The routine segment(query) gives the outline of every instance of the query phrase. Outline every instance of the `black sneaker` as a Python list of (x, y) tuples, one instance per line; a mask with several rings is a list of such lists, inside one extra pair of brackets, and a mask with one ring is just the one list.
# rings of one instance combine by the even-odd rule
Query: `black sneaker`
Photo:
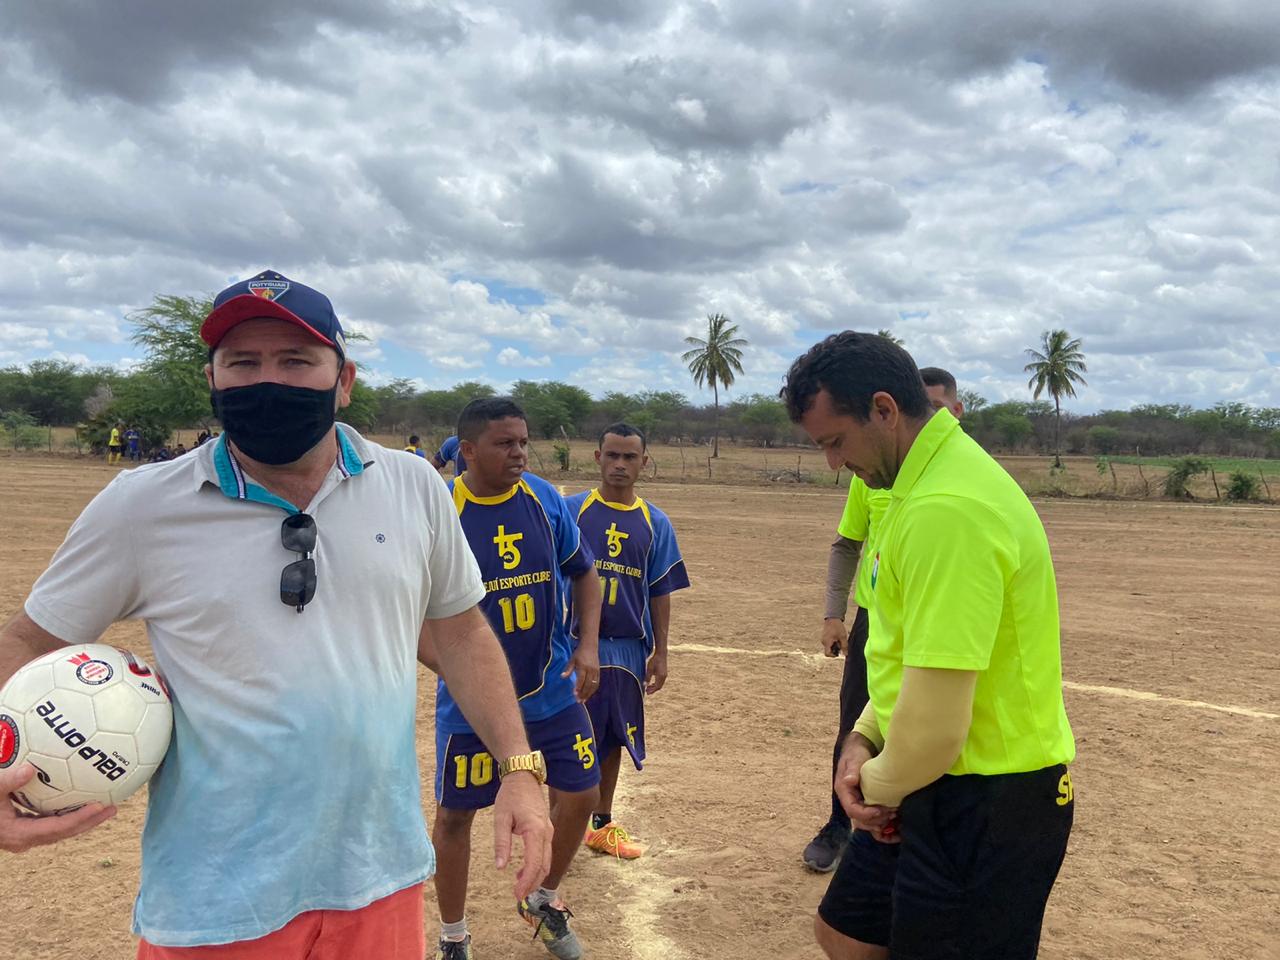
[(805, 865), (815, 872), (828, 873), (835, 869), (849, 841), (851, 831), (850, 827), (842, 825), (834, 821), (829, 821), (810, 842), (806, 847), (802, 856)]
[(534, 928), (534, 939), (540, 940), (546, 949), (559, 960), (580, 960), (583, 955), (581, 944), (567, 923), (573, 915), (564, 901), (546, 902), (530, 897), (517, 903), (518, 914)]
[(471, 936), (468, 932), (463, 941), (456, 941), (440, 939), (437, 951), (435, 955), (435, 960), (472, 960)]

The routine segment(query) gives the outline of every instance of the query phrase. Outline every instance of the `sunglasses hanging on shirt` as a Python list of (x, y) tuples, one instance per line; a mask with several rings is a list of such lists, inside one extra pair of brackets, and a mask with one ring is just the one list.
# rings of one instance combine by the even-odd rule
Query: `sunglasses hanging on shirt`
[(280, 583), (280, 599), (284, 604), (296, 607), (297, 613), (302, 613), (304, 608), (314, 597), (317, 581), (315, 561), (311, 555), (315, 549), (317, 538), (317, 528), (314, 518), (304, 512), (285, 517), (281, 527), (281, 542), (286, 550), (302, 554), (303, 558), (286, 565), (282, 572)]

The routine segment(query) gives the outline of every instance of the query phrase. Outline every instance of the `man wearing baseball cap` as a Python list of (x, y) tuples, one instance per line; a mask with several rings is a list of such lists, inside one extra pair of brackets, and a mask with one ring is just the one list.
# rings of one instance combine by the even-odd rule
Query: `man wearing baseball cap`
[[(495, 809), (495, 863), (506, 866), (515, 833), (523, 839), (524, 859), (514, 890), (521, 898), (537, 887), (549, 864), (551, 827), (504, 655), (479, 609), (484, 587), (444, 483), (423, 458), (373, 445), (334, 417), (349, 401), (355, 374), (338, 318), (326, 296), (271, 270), (221, 291), (200, 332), (211, 351), (205, 372), (223, 435), (187, 456), (120, 474), (86, 507), (20, 610), (0, 631), (0, 686), (25, 662), (65, 644), (93, 643), (116, 620), (143, 619), (157, 663), (173, 694), (175, 727), (171, 749), (150, 784), (140, 889), (133, 917), (140, 958), (200, 958), (211, 952), (222, 960), (336, 960), (349, 957), (421, 960), (425, 950), (422, 882), (433, 873), (435, 857), (422, 819), (415, 739), (417, 661), (433, 660), (476, 728), (507, 768)], [(18, 851), (85, 832), (114, 814), (93, 803), (54, 822), (19, 817), (6, 805), (0, 812), (0, 849)], [(0, 796), (22, 788), (35, 771), (27, 764), (0, 771)], [(133, 539), (125, 519), (145, 511), (152, 521), (149, 537)]]

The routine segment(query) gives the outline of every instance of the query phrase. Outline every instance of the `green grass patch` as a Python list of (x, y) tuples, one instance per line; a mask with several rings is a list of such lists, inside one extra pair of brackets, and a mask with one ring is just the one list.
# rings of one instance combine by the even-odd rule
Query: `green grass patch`
[[(1257, 474), (1259, 470), (1266, 475), (1280, 476), (1280, 460), (1256, 458), (1240, 458), (1201, 456), (1197, 455), (1199, 459), (1207, 461), (1218, 474), (1238, 472)], [(1175, 461), (1182, 460), (1181, 456), (1151, 457), (1121, 456), (1108, 457), (1112, 462), (1118, 464), (1137, 464), (1167, 468), (1173, 465)]]

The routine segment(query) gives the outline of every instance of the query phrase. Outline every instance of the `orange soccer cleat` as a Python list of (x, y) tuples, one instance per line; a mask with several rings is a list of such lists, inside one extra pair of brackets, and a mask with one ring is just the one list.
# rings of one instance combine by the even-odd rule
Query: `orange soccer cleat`
[(639, 858), (644, 853), (644, 848), (632, 839), (626, 830), (613, 821), (598, 829), (588, 828), (584, 841), (586, 846), (595, 852), (627, 860)]

